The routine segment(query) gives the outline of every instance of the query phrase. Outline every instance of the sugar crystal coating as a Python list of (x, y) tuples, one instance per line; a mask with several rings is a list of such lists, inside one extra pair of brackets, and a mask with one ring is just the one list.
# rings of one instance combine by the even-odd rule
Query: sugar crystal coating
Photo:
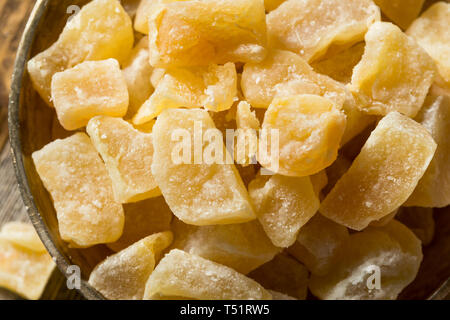
[(9, 222), (2, 225), (0, 232), (0, 239), (4, 239), (15, 244), (16, 245), (21, 246), (30, 250), (38, 252), (46, 252), (46, 250), (34, 228), (31, 224), (17, 221), (15, 222)]

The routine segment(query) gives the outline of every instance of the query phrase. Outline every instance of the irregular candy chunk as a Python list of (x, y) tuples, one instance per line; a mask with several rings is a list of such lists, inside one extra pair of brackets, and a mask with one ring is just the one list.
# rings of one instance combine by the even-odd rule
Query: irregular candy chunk
[(262, 0), (205, 0), (201, 1), (179, 1), (158, 6), (149, 18), (150, 62), (153, 66), (161, 67), (188, 66), (194, 66), (214, 64), (223, 64), (227, 62), (240, 62), (261, 61), (266, 53), (265, 47), (266, 43), (266, 26), (264, 5)]
[(280, 250), (271, 243), (260, 224), (256, 221), (240, 224), (205, 226), (199, 226), (187, 225), (177, 219), (172, 224), (172, 229), (175, 235), (175, 239), (172, 248), (180, 249), (184, 251), (227, 266), (232, 268), (241, 273), (246, 274), (267, 262), (271, 260)]
[(369, 228), (359, 233), (352, 234), (345, 245), (343, 256), (325, 277), (311, 276), (309, 287), (313, 294), (322, 299), (350, 299), (354, 300), (377, 299), (395, 299), (398, 295), (416, 276), (422, 259), (421, 242), (407, 227), (394, 220), (384, 227), (376, 228)]
[(308, 270), (301, 264), (287, 255), (283, 254), (278, 254), (274, 259), (251, 272), (248, 276), (256, 281), (264, 287), (264, 288), (274, 290), (290, 296), (300, 300), (305, 300), (307, 295), (307, 289), (309, 274)]
[(170, 70), (166, 70), (163, 78), (159, 81), (154, 93), (150, 97), (142, 106), (132, 121), (136, 124), (141, 124), (157, 117), (164, 109), (181, 107), (192, 108), (202, 107), (216, 112), (230, 109), (234, 101), (237, 100), (237, 77), (234, 63), (227, 63), (223, 66), (215, 65), (211, 65), (207, 67), (185, 68), (175, 68)]
[(130, 57), (124, 63), (122, 71), (128, 88), (129, 100), (129, 104), (126, 118), (130, 118), (135, 115), (135, 114), (142, 105), (149, 97), (153, 90), (150, 80), (154, 69), (149, 65), (148, 37), (143, 37), (133, 50)]
[(157, 261), (163, 250), (169, 246), (173, 237), (171, 232), (164, 232), (149, 236), (137, 242), (125, 249), (107, 258), (96, 266), (90, 275), (89, 280), (89, 284), (109, 299), (118, 300), (140, 300), (144, 297), (145, 286), (148, 279), (155, 267)]
[(228, 267), (205, 259), (198, 256), (189, 254), (180, 250), (174, 249), (162, 259), (149, 278), (146, 287), (144, 299), (151, 299), (155, 296), (171, 296), (205, 300), (246, 300), (250, 299), (259, 300), (271, 300), (271, 294), (253, 280)]
[(153, 159), (153, 147), (152, 134), (144, 133), (134, 129), (132, 125), (120, 118), (100, 116), (91, 119), (86, 129), (96, 150), (99, 152), (105, 163), (112, 182), (115, 200), (120, 203), (134, 202), (157, 196), (161, 194), (151, 172), (151, 166)]
[(258, 148), (258, 136), (257, 132), (260, 128), (260, 123), (254, 111), (252, 112), (249, 104), (242, 100), (237, 106), (236, 119), (237, 131), (237, 140), (235, 148), (235, 161), (239, 164), (244, 165), (255, 164)]
[(59, 224), (59, 231), (62, 239), (71, 242), (81, 247), (86, 247), (102, 243), (114, 242), (121, 236), (124, 223), (124, 215), (122, 206), (114, 200), (111, 182), (104, 164), (87, 135), (83, 133), (77, 133), (63, 140), (56, 140), (47, 145), (42, 149), (33, 153), (32, 157), (38, 173), (45, 187), (49, 192), (53, 200)]
[(311, 61), (320, 57), (326, 52), (329, 46), (333, 44), (340, 45), (355, 43), (362, 40), (364, 35), (371, 24), (380, 20), (380, 15), (379, 8), (370, 0), (289, 0), (280, 5), (277, 9), (271, 12), (267, 16), (267, 27), (269, 38), (272, 44), (277, 47), (290, 50), (300, 54), (304, 59)]
[(450, 23), (450, 3), (438, 2), (431, 7), (426, 11), (416, 20), (414, 22), (407, 31), (407, 34), (416, 40), (436, 62), (441, 79), (438, 80), (443, 83), (444, 86), (450, 87), (450, 33), (447, 31)]
[(415, 120), (424, 126), (431, 134), (437, 145), (436, 152), (425, 173), (419, 182), (413, 193), (408, 199), (404, 205), (407, 206), (433, 207), (444, 207), (450, 204), (450, 142), (449, 138), (450, 134), (450, 95), (446, 95), (440, 94), (432, 90), (426, 100), (424, 105)]
[(392, 21), (403, 29), (406, 29), (411, 23), (415, 19), (416, 19), (421, 11), (423, 4), (425, 0), (374, 0), (375, 4), (379, 6), (382, 12)]
[(28, 299), (35, 300), (39, 299), (55, 266), (55, 263), (47, 252), (43, 252), (33, 251), (17, 245), (2, 238), (0, 240), (0, 286), (11, 290)]
[(34, 87), (46, 102), (51, 106), (51, 82), (54, 74), (76, 65), (87, 60), (98, 60), (114, 58), (121, 62), (128, 58), (132, 48), (134, 40), (131, 19), (121, 6), (118, 0), (94, 0), (84, 6), (78, 14), (68, 21), (58, 40), (49, 48), (37, 55), (28, 62), (27, 68)]
[(357, 230), (362, 230), (372, 221), (377, 220), (387, 215), (399, 207), (410, 196), (432, 159), (436, 148), (436, 144), (426, 129), (416, 122), (396, 112), (392, 112), (383, 118), (372, 133), (366, 143), (348, 171), (343, 175), (321, 204), (320, 212), (327, 217), (350, 228)]
[(435, 66), (433, 61), (423, 49), (419, 47), (415, 41), (409, 38), (397, 27), (391, 23), (377, 22), (371, 26), (365, 37), (366, 43), (364, 55), (358, 65), (354, 68), (351, 85), (351, 90), (355, 92), (359, 103), (358, 107), (370, 114), (385, 115), (392, 111), (396, 111), (413, 118), (418, 112), (435, 77)]
[(15, 244), (16, 245), (21, 246), (33, 251), (40, 252), (46, 252), (46, 250), (34, 228), (31, 224), (26, 223), (16, 221), (18, 222), (9, 222), (3, 225), (0, 232), (0, 239), (4, 239)]
[(433, 217), (433, 208), (409, 207), (401, 207), (395, 219), (399, 221), (409, 228), (421, 240), (423, 245), (429, 245), (433, 239), (435, 230), (435, 223)]
[[(268, 131), (274, 129), (279, 131), (279, 167), (275, 168), (273, 162), (260, 157), (258, 159), (262, 166), (272, 171), (283, 175), (294, 176), (305, 176), (314, 174), (330, 165), (336, 159), (340, 141), (345, 129), (346, 117), (335, 105), (331, 100), (318, 96), (306, 94), (282, 98), (275, 98), (265, 114), (262, 129)], [(268, 142), (271, 151), (273, 141)]]
[(108, 247), (117, 252), (146, 237), (155, 233), (166, 231), (170, 230), (170, 224), (173, 216), (170, 209), (162, 196), (161, 197), (153, 198), (135, 203), (126, 204), (124, 205), (125, 221), (123, 233), (121, 237), (116, 242), (107, 244)]
[[(225, 147), (220, 132), (215, 128), (214, 124), (207, 111), (199, 109), (167, 109), (159, 116), (153, 129), (154, 156), (152, 166), (152, 173), (168, 204), (175, 215), (185, 223), (197, 225), (225, 224), (246, 222), (255, 218), (248, 194), (228, 152)], [(216, 154), (212, 160), (211, 153)], [(181, 197), (179, 191), (183, 191)]]
[(154, 13), (155, 9), (158, 4), (169, 3), (177, 1), (183, 1), (181, 0), (141, 0), (138, 8), (137, 9), (136, 16), (134, 22), (134, 26), (135, 30), (144, 34), (149, 34), (149, 17)]
[(281, 247), (287, 247), (293, 244), (301, 227), (305, 225), (309, 220), (318, 210), (320, 203), (315, 193), (309, 177), (288, 177), (280, 175), (275, 175), (271, 176), (259, 176), (249, 184), (249, 194), (255, 209), (256, 214), (267, 235), (276, 246)]
[(97, 115), (104, 115), (121, 117), (125, 115), (128, 107), (129, 99), (126, 83), (117, 61), (113, 59), (98, 61), (87, 61), (79, 64), (75, 67), (55, 74), (51, 83), (52, 97), (58, 118), (62, 126), (67, 130), (75, 130), (85, 126), (91, 118)]
[(343, 243), (348, 239), (349, 235), (347, 228), (332, 221), (324, 217), (320, 214), (316, 214), (306, 225), (302, 227), (294, 245), (288, 248), (288, 252), (297, 259), (306, 265), (306, 266), (313, 274), (320, 275), (326, 275), (333, 267), (337, 260), (342, 249)]

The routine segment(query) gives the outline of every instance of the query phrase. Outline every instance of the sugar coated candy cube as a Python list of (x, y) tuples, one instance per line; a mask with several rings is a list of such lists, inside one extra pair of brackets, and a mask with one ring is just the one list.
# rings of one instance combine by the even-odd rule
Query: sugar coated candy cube
[(180, 250), (174, 249), (167, 254), (160, 262), (147, 281), (144, 299), (154, 299), (155, 296), (172, 296), (203, 300), (271, 300), (271, 295), (263, 287), (253, 280), (230, 268), (195, 255), (190, 254)]
[(295, 298), (301, 300), (305, 300), (307, 295), (307, 288), (309, 277), (309, 273), (305, 266), (289, 256), (285, 254), (279, 254), (273, 259), (250, 273), (248, 276), (256, 281), (264, 287), (264, 288), (277, 291), (281, 293)]
[(271, 141), (277, 139), (272, 139), (268, 142), (269, 150), (272, 150), (272, 143), (279, 143), (279, 161), (267, 161), (266, 157), (261, 157), (261, 151), (258, 160), (263, 167), (280, 174), (290, 176), (306, 176), (314, 174), (331, 165), (336, 158), (341, 138), (344, 132), (346, 123), (346, 117), (331, 100), (315, 95), (306, 94), (287, 97), (279, 97), (275, 98), (265, 114), (264, 121), (262, 127), (265, 131), (278, 130), (279, 141)]
[(328, 218), (355, 230), (362, 230), (372, 221), (377, 220), (391, 213), (407, 200), (411, 194), (430, 163), (436, 149), (436, 143), (425, 128), (413, 120), (396, 112), (391, 112), (380, 121), (349, 169), (339, 180), (321, 204), (320, 212)]
[(175, 215), (185, 223), (197, 225), (225, 224), (246, 222), (256, 218), (251, 205), (247, 191), (223, 142), (222, 136), (215, 126), (213, 121), (206, 110), (198, 109), (167, 109), (158, 117), (153, 130), (154, 155), (152, 166), (152, 173), (164, 197)]
[(122, 206), (114, 200), (110, 177), (105, 166), (86, 133), (77, 133), (65, 139), (53, 141), (40, 150), (33, 153), (32, 157), (37, 171), (45, 187), (49, 192), (53, 200), (58, 221), (61, 238), (66, 241), (71, 242), (80, 247), (86, 247), (102, 243), (114, 242), (122, 235), (124, 221), (124, 215)]
[(368, 0), (288, 0), (267, 15), (267, 30), (270, 44), (279, 48), (290, 50), (299, 54), (306, 60), (311, 61), (325, 54), (330, 45), (339, 45), (352, 44), (362, 40), (369, 26), (380, 19), (380, 10), (372, 1)]
[(163, 250), (169, 246), (173, 237), (172, 232), (168, 231), (151, 235), (137, 242), (117, 253), (108, 257), (94, 268), (89, 277), (89, 284), (109, 299), (118, 300), (140, 300), (144, 297), (145, 285), (150, 275), (154, 269), (159, 258)]
[(179, 1), (163, 4), (157, 7), (149, 19), (150, 63), (156, 67), (193, 66), (216, 64), (223, 64), (227, 62), (238, 62), (261, 61), (266, 53), (266, 20), (263, 0), (204, 0), (202, 1)]
[(38, 252), (46, 252), (46, 250), (34, 228), (31, 224), (26, 223), (17, 221), (18, 222), (10, 222), (6, 223), (1, 227), (0, 234), (0, 239), (4, 239), (15, 244), (16, 245), (21, 246), (30, 250)]
[(134, 124), (141, 124), (153, 119), (159, 115), (164, 109), (185, 107), (188, 108), (195, 108), (202, 107), (216, 112), (230, 109), (233, 104), (237, 99), (237, 77), (234, 63), (227, 63), (223, 66), (215, 65), (211, 65), (207, 67), (177, 68), (166, 70), (164, 75), (157, 85), (155, 91), (145, 103), (140, 108), (133, 120)]
[(67, 23), (58, 39), (51, 47), (32, 58), (28, 63), (27, 68), (34, 87), (44, 100), (51, 106), (51, 82), (54, 74), (76, 65), (87, 60), (100, 60), (114, 58), (121, 62), (128, 58), (133, 45), (134, 39), (131, 19), (117, 0), (93, 0), (86, 5), (71, 19)]
[(364, 55), (353, 71), (351, 89), (359, 100), (358, 107), (370, 114), (385, 115), (392, 111), (397, 111), (409, 117), (414, 117), (420, 109), (429, 89), (435, 78), (436, 68), (432, 59), (415, 41), (407, 36), (395, 25), (385, 22), (377, 22), (372, 25), (365, 36), (366, 45)]
[(67, 130), (75, 130), (84, 127), (92, 117), (99, 115), (106, 115), (116, 117), (121, 117), (125, 115), (127, 111), (129, 100), (127, 85), (117, 60), (112, 59), (97, 61), (87, 61), (79, 64), (73, 68), (57, 73), (53, 76), (51, 87), (52, 97), (58, 118), (62, 126)]
[(343, 245), (350, 235), (347, 228), (332, 221), (324, 217), (318, 213), (304, 226), (301, 228), (296, 241), (287, 251), (290, 254), (305, 265), (311, 273), (318, 275), (326, 275), (333, 267), (341, 253)]
[(413, 233), (422, 241), (422, 245), (427, 245), (431, 243), (433, 239), (435, 231), (435, 223), (433, 217), (433, 208), (411, 207), (401, 207), (398, 211), (396, 218), (399, 221), (409, 228), (410, 228)]
[(249, 184), (249, 194), (259, 221), (273, 244), (279, 247), (288, 247), (294, 243), (300, 230), (318, 210), (320, 204), (309, 177), (290, 177), (279, 175), (271, 176), (259, 176)]
[(157, 196), (161, 194), (151, 172), (151, 167), (153, 159), (153, 143), (152, 134), (141, 132), (134, 128), (131, 124), (120, 118), (109, 117), (105, 116), (98, 116), (91, 119), (88, 124), (86, 129), (96, 150), (99, 152), (104, 161), (112, 182), (115, 200), (120, 203), (134, 202)]
[(281, 249), (274, 246), (265, 233), (258, 221), (252, 221), (247, 223), (224, 225), (198, 226), (188, 225), (175, 218), (172, 224), (172, 228), (175, 238), (171, 248), (176, 248), (191, 254), (200, 256), (206, 259), (228, 266), (241, 273), (246, 274), (271, 260)]
[(398, 295), (416, 276), (422, 259), (421, 244), (419, 239), (406, 227), (393, 219), (387, 226), (376, 228), (372, 227), (360, 232), (352, 234), (344, 245), (344, 254), (326, 276), (311, 276), (309, 287), (312, 293), (320, 299), (331, 300), (341, 299), (361, 300), (396, 299)]
[(237, 136), (237, 140), (235, 146), (235, 152), (234, 154), (236, 163), (243, 165), (247, 165), (256, 163), (256, 159), (258, 148), (258, 131), (260, 128), (260, 123), (254, 111), (251, 110), (251, 106), (245, 101), (241, 101), (237, 106), (236, 116)]
[(16, 244), (15, 236), (13, 236), (12, 241), (8, 241), (6, 238), (0, 237), (0, 286), (11, 290), (28, 299), (35, 300), (39, 299), (42, 294), (55, 266), (55, 264), (50, 255), (45, 251), (34, 251), (22, 246)]
[(134, 48), (129, 58), (124, 62), (122, 70), (128, 88), (129, 98), (129, 104), (126, 118), (132, 118), (145, 101), (147, 100), (153, 91), (153, 87), (151, 83), (151, 77), (153, 73), (153, 69), (149, 63), (148, 37), (143, 37)]
[(382, 12), (391, 20), (397, 25), (403, 29), (406, 29), (418, 16), (421, 11), (423, 5), (425, 0), (374, 0), (375, 4), (379, 6)]
[(449, 138), (450, 134), (450, 95), (441, 94), (437, 92), (436, 88), (432, 88), (421, 110), (415, 119), (427, 129), (437, 144), (437, 148), (434, 156), (429, 166), (412, 194), (408, 199), (404, 205), (407, 206), (433, 207), (444, 207), (450, 205), (450, 142)]
[(108, 247), (117, 252), (146, 237), (155, 233), (171, 230), (170, 225), (173, 215), (170, 209), (162, 196), (134, 203), (124, 204), (125, 223), (122, 236), (115, 242), (107, 244)]

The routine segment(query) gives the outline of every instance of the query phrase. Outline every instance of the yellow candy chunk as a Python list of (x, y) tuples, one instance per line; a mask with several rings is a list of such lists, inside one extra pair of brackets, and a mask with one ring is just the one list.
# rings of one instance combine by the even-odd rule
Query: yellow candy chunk
[(353, 162), (350, 168), (340, 179), (321, 204), (320, 212), (328, 218), (355, 230), (362, 230), (372, 221), (377, 220), (389, 214), (399, 207), (411, 194), (430, 163), (436, 149), (436, 144), (426, 129), (416, 122), (396, 112), (392, 112), (381, 120), (366, 142), (360, 153)]
[(133, 50), (130, 57), (124, 63), (122, 71), (128, 88), (129, 100), (129, 104), (126, 118), (130, 118), (134, 116), (143, 103), (149, 98), (153, 90), (150, 80), (153, 73), (153, 68), (149, 65), (148, 37), (143, 37)]
[(150, 275), (153, 271), (160, 256), (163, 250), (169, 246), (172, 240), (173, 236), (171, 232), (164, 232), (149, 236), (135, 243), (123, 250), (107, 258), (96, 266), (89, 276), (89, 284), (109, 299), (116, 300), (140, 300), (144, 297), (145, 285)]
[(237, 135), (237, 139), (235, 147), (235, 152), (234, 154), (236, 163), (240, 164), (244, 166), (251, 164), (255, 164), (258, 148), (258, 131), (260, 128), (260, 123), (254, 111), (251, 110), (251, 106), (245, 101), (241, 101), (237, 106), (236, 117)]
[(122, 236), (115, 242), (107, 244), (108, 247), (117, 252), (146, 237), (155, 233), (171, 230), (170, 225), (173, 215), (170, 209), (161, 195), (161, 197), (157, 197), (135, 203), (125, 204), (124, 206), (125, 222)]
[(144, 299), (152, 299), (163, 296), (171, 296), (205, 300), (271, 300), (271, 295), (265, 289), (253, 280), (245, 276), (230, 268), (195, 255), (192, 255), (178, 249), (174, 249), (162, 259), (149, 278), (146, 287)]
[(121, 62), (128, 58), (133, 45), (134, 39), (131, 20), (120, 4), (119, 0), (93, 0), (82, 8), (78, 14), (68, 21), (58, 39), (51, 47), (32, 58), (28, 63), (27, 68), (34, 87), (44, 100), (51, 106), (51, 82), (54, 74), (76, 65), (87, 60), (100, 60), (114, 58)]
[(426, 100), (424, 105), (415, 120), (422, 124), (430, 133), (437, 144), (436, 152), (425, 173), (419, 182), (416, 188), (404, 205), (407, 206), (433, 207), (444, 207), (450, 205), (450, 142), (449, 138), (450, 134), (450, 95), (438, 94), (436, 90), (432, 90)]
[(150, 97), (140, 108), (133, 120), (134, 124), (141, 124), (151, 120), (158, 116), (164, 109), (184, 107), (189, 108), (195, 108), (202, 107), (216, 112), (230, 109), (232, 105), (237, 99), (237, 79), (236, 70), (233, 63), (227, 63), (223, 66), (215, 65), (211, 65), (207, 67), (184, 68), (175, 68), (170, 70), (166, 70), (164, 76), (158, 83), (153, 94)]
[(251, 272), (248, 276), (256, 281), (264, 287), (264, 288), (277, 291), (281, 293), (295, 298), (301, 300), (305, 300), (307, 295), (307, 288), (309, 277), (309, 272), (305, 267), (294, 259), (284, 254), (279, 254), (274, 259)]
[(387, 299), (396, 299), (398, 295), (416, 276), (422, 259), (421, 242), (407, 227), (394, 220), (384, 227), (376, 228), (369, 228), (359, 233), (352, 234), (345, 243), (342, 257), (326, 276), (322, 277), (312, 275), (309, 286), (313, 294), (321, 299), (331, 300), (340, 299), (362, 300)]
[(182, 0), (141, 0), (136, 12), (136, 16), (134, 22), (134, 28), (139, 32), (145, 34), (149, 34), (149, 19), (150, 17), (156, 9), (158, 4), (169, 3), (177, 1), (184, 1)]
[[(199, 109), (167, 109), (159, 116), (153, 129), (154, 156), (152, 166), (152, 173), (164, 197), (175, 215), (185, 223), (197, 225), (225, 224), (246, 222), (256, 218), (252, 208), (247, 191), (223, 142), (221, 134), (216, 128), (207, 111)], [(214, 159), (209, 155), (215, 154)], [(179, 192), (183, 192), (182, 197)]]
[(275, 175), (271, 176), (259, 176), (249, 184), (249, 194), (255, 209), (256, 214), (267, 235), (276, 246), (281, 247), (288, 247), (294, 243), (300, 230), (318, 210), (320, 203), (315, 193), (309, 177), (288, 177), (280, 175)]
[(30, 300), (36, 300), (40, 298), (51, 275), (55, 266), (55, 263), (47, 252), (43, 252), (33, 251), (1, 238), (0, 241), (0, 286), (9, 289)]
[(177, 219), (171, 224), (175, 237), (172, 248), (176, 248), (184, 251), (227, 266), (243, 274), (246, 274), (271, 260), (276, 254), (280, 252), (279, 248), (275, 247), (265, 233), (260, 224), (256, 221), (240, 224), (205, 226), (199, 226), (187, 225)]
[(344, 226), (337, 224), (318, 213), (304, 226), (300, 230), (299, 234), (296, 241), (292, 246), (288, 248), (288, 253), (295, 257), (296, 259), (305, 264), (308, 269), (314, 274), (319, 275), (326, 275), (332, 269), (338, 258), (342, 250), (343, 245), (349, 236), (349, 232)]
[(1, 227), (0, 234), (0, 239), (3, 239), (13, 243), (16, 245), (21, 246), (27, 249), (38, 252), (46, 252), (46, 250), (34, 228), (31, 224), (26, 223), (22, 222), (8, 222)]
[(67, 130), (75, 130), (84, 127), (92, 117), (99, 115), (104, 115), (120, 117), (124, 116), (127, 111), (129, 100), (127, 85), (124, 78), (117, 61), (113, 59), (98, 61), (87, 61), (79, 64), (75, 67), (55, 74), (51, 83), (52, 97), (58, 118), (62, 126)]
[(422, 241), (422, 245), (427, 245), (431, 243), (433, 239), (435, 231), (435, 223), (433, 217), (433, 208), (409, 207), (401, 207), (398, 212), (396, 219), (402, 223), (406, 226)]
[(86, 129), (96, 150), (99, 152), (105, 163), (112, 182), (115, 200), (120, 203), (134, 202), (157, 196), (161, 194), (151, 172), (151, 166), (153, 159), (153, 143), (152, 134), (144, 133), (134, 129), (132, 125), (120, 118), (116, 118), (103, 116), (98, 116), (91, 119), (88, 124)]
[(45, 187), (49, 192), (53, 200), (58, 220), (60, 236), (63, 240), (71, 242), (80, 247), (86, 247), (102, 243), (114, 242), (121, 236), (124, 223), (124, 215), (122, 206), (114, 200), (111, 182), (104, 164), (87, 135), (83, 133), (77, 133), (68, 138), (51, 142), (42, 149), (33, 153), (32, 157), (37, 171)]
[(308, 61), (314, 60), (325, 54), (330, 45), (346, 45), (355, 43), (362, 40), (364, 35), (371, 24), (380, 20), (380, 10), (371, 0), (342, 0), (338, 1), (332, 0), (288, 0), (281, 4), (278, 8), (267, 15), (267, 31), (271, 44), (278, 48), (290, 50), (299, 54)]
[(223, 64), (227, 62), (240, 62), (261, 61), (266, 53), (265, 47), (266, 43), (266, 26), (264, 4), (262, 0), (205, 0), (201, 1), (178, 1), (158, 6), (149, 18), (150, 62), (155, 67), (194, 66), (206, 66), (210, 64)]
[(421, 11), (423, 4), (425, 0), (374, 0), (375, 4), (379, 6), (382, 12), (391, 20), (396, 24), (403, 29), (406, 29), (418, 16)]
[(352, 77), (351, 88), (359, 102), (358, 107), (369, 114), (385, 115), (392, 111), (396, 111), (413, 118), (418, 112), (435, 77), (435, 66), (433, 61), (423, 49), (413, 40), (409, 38), (397, 27), (391, 23), (377, 22), (371, 26), (365, 37), (366, 44), (363, 58), (354, 69)]
[[(314, 174), (331, 165), (336, 158), (341, 138), (345, 130), (346, 120), (345, 114), (340, 111), (331, 100), (318, 96), (306, 94), (281, 98), (275, 98), (265, 114), (262, 129), (268, 131), (274, 129), (279, 131), (279, 168), (274, 168), (273, 162), (266, 163), (265, 159), (258, 159), (262, 166), (276, 173), (289, 176), (306, 176)], [(268, 146), (272, 145), (273, 141), (269, 141)]]

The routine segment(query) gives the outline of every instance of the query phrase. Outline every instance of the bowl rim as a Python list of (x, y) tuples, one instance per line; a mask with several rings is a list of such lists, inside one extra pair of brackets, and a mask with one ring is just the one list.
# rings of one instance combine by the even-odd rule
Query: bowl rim
[[(51, 240), (49, 231), (40, 214), (33, 197), (25, 170), (23, 160), (19, 114), (19, 106), (23, 77), (25, 72), (29, 54), (35, 38), (35, 34), (41, 20), (48, 8), (51, 0), (37, 0), (29, 17), (25, 28), (21, 37), (16, 56), (9, 97), (8, 110), (9, 141), (14, 169), (20, 193), (29, 217), (41, 240), (55, 262), (59, 270), (68, 278), (67, 269), (71, 264), (64, 256)], [(86, 299), (93, 300), (101, 300), (106, 299), (87, 282), (81, 278), (81, 284), (78, 290)], [(426, 299), (431, 300), (443, 300), (450, 292), (450, 277)]]

